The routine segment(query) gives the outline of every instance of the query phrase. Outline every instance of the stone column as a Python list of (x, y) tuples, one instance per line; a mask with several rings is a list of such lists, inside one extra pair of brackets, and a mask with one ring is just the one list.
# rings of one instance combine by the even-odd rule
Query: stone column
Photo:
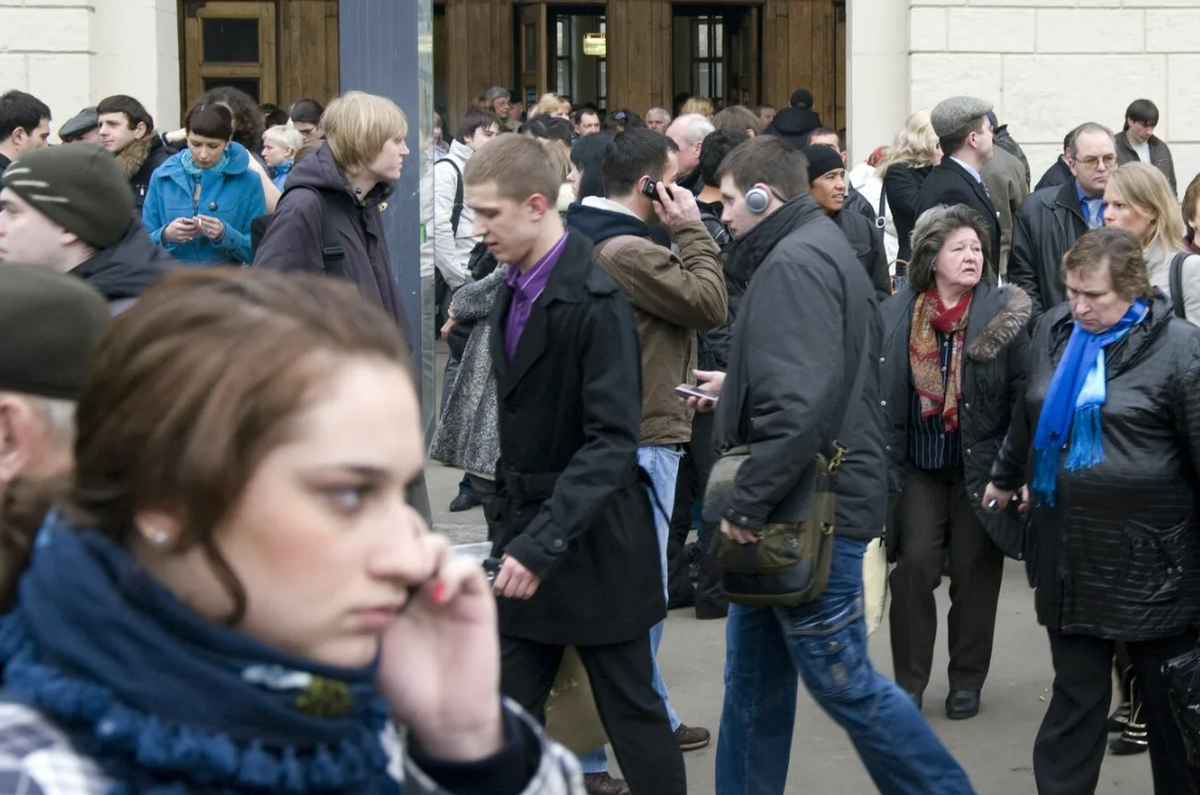
[(847, 4), (847, 50), (849, 61), (847, 77), (847, 132), (850, 163), (856, 163), (864, 159), (878, 146), (890, 144), (909, 113), (908, 59), (909, 43), (908, 29), (909, 11), (908, 4), (897, 0), (854, 0)]

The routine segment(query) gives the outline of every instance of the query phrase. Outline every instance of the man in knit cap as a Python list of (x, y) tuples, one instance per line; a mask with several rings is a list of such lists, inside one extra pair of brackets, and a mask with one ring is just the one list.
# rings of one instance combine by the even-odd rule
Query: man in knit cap
[(179, 264), (166, 251), (152, 244), (140, 219), (135, 215), (133, 195), (113, 156), (98, 145), (81, 143), (68, 146), (40, 149), (26, 154), (0, 176), (0, 263), (17, 262), (42, 267), (79, 277), (106, 297), (114, 314), (124, 309), (168, 269)]
[(32, 266), (10, 265), (0, 268), (0, 336), (5, 342), (0, 349), (0, 495), (4, 494), (9, 484), (19, 476), (43, 478), (57, 476), (70, 469), (74, 419), (74, 401), (88, 368), (90, 357), (109, 320), (106, 304), (98, 293), (75, 279)]
[(932, 127), (940, 142), (944, 157), (940, 165), (934, 168), (922, 186), (917, 200), (917, 216), (933, 206), (963, 204), (977, 211), (988, 225), (990, 240), (984, 243), (993, 280), (999, 268), (1001, 249), (1001, 234), (997, 211), (982, 177), (983, 166), (993, 157), (994, 146), (992, 124), (988, 117), (993, 108), (991, 103), (968, 96), (958, 96), (941, 101), (931, 112)]
[(824, 213), (839, 226), (868, 275), (881, 302), (891, 295), (891, 283), (881, 230), (856, 211), (845, 208), (849, 188), (844, 164), (838, 151), (822, 144), (814, 144), (801, 149), (808, 162), (808, 176), (811, 194)]

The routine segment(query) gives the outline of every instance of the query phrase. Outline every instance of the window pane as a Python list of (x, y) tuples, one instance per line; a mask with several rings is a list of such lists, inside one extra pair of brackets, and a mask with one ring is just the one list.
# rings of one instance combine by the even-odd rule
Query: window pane
[(259, 19), (238, 19), (204, 18), (202, 22), (203, 60), (209, 63), (247, 62), (259, 63)]
[(715, 27), (715, 32), (713, 36), (713, 40), (715, 55), (717, 58), (723, 57), (723, 41), (724, 37), (723, 24), (720, 17), (716, 17), (717, 21)]
[(536, 32), (536, 26), (532, 24), (526, 24), (524, 27), (523, 39), (524, 47), (524, 71), (529, 72), (534, 72), (537, 68), (538, 42)]
[(714, 82), (712, 92), (708, 95), (714, 98), (723, 98), (724, 94), (723, 69), (723, 62), (718, 62), (714, 64), (715, 69)]
[(558, 18), (556, 26), (557, 47), (556, 51), (559, 55), (568, 54), (567, 43), (568, 38), (566, 30), (567, 26), (564, 18)]
[(697, 40), (697, 56), (704, 58), (709, 56), (709, 29), (705, 18), (701, 18), (696, 26), (698, 39)]
[(599, 59), (599, 98), (602, 102), (606, 99), (607, 93), (607, 68), (606, 59)]
[(241, 90), (253, 98), (256, 102), (260, 101), (260, 83), (259, 79), (245, 78), (217, 77), (205, 77), (202, 82), (205, 91), (221, 87), (231, 87)]
[(710, 65), (706, 62), (700, 62), (698, 65), (698, 72), (697, 87), (701, 95), (706, 96), (711, 96), (711, 91), (709, 90), (710, 82)]
[(569, 89), (569, 61), (557, 60), (557, 87), (556, 92), (560, 94), (567, 94), (571, 93)]

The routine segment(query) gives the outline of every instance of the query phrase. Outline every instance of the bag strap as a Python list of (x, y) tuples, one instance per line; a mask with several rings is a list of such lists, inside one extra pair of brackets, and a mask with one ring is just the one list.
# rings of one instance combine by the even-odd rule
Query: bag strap
[(340, 277), (345, 277), (345, 252), (337, 226), (336, 221), (332, 214), (328, 211), (325, 190), (313, 186), (303, 185), (297, 185), (286, 188), (280, 200), (289, 192), (295, 190), (306, 190), (316, 194), (320, 214), (322, 234), (322, 270), (325, 275)]
[[(864, 347), (852, 377), (849, 362), (845, 371), (846, 380), (851, 385), (841, 411), (841, 416), (837, 426), (836, 436), (828, 441), (824, 453), (828, 460), (828, 471), (831, 478), (835, 476), (849, 449), (839, 442), (837, 437), (845, 437), (851, 429), (848, 424), (852, 417), (851, 408), (860, 403), (869, 366), (869, 352), (866, 348), (870, 340), (870, 327), (871, 319), (869, 313), (864, 322)], [(844, 324), (844, 336), (849, 336), (850, 328), (847, 320)], [(848, 317), (847, 302), (843, 299), (843, 309), (844, 317)], [(843, 275), (843, 285), (848, 286)]]
[(464, 189), (462, 173), (457, 164), (450, 158), (448, 157), (436, 162), (435, 166), (442, 163), (447, 163), (456, 171), (456, 187), (454, 203), (451, 218), (451, 223), (453, 234), (457, 237), (459, 224), (464, 206)]
[(1183, 265), (1190, 255), (1188, 252), (1180, 252), (1175, 254), (1170, 263), (1169, 283), (1175, 316), (1183, 320), (1187, 320), (1184, 302), (1182, 273)]
[(886, 184), (881, 186), (879, 209), (875, 224), (878, 229), (883, 230), (886, 228), (887, 203), (887, 197)]

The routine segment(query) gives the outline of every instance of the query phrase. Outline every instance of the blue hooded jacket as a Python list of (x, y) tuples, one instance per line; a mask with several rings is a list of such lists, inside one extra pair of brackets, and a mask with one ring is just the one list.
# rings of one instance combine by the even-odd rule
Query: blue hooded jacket
[[(250, 228), (253, 218), (267, 214), (261, 178), (249, 168), (250, 153), (238, 143), (231, 142), (227, 149), (228, 158), (221, 169), (219, 165), (201, 172), (198, 199), (195, 194), (196, 182), (184, 167), (183, 158), (191, 156), (186, 149), (170, 158), (153, 173), (142, 211), (143, 221), (154, 243), (162, 246), (184, 265), (213, 265), (233, 262), (252, 263)], [(167, 226), (178, 217), (190, 218), (199, 214), (217, 218), (225, 224), (225, 233), (218, 242), (200, 234), (187, 243), (163, 242), (163, 234)]]

